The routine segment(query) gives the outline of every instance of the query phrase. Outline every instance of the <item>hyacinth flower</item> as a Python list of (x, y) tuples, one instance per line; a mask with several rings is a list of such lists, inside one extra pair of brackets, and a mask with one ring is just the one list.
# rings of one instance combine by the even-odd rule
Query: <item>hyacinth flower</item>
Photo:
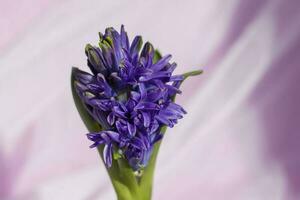
[(189, 72), (181, 75), (172, 75), (177, 63), (171, 62), (171, 55), (162, 56), (148, 41), (143, 45), (142, 36), (136, 36), (131, 43), (122, 25), (119, 33), (113, 28), (107, 28), (104, 34), (99, 33), (99, 46), (86, 45), (85, 52), (87, 59), (87, 64), (90, 69), (91, 73), (73, 67), (71, 79), (72, 94), (78, 111), (89, 132), (86, 137), (91, 141), (91, 148), (97, 148), (106, 168), (119, 200), (151, 200), (154, 167), (160, 144), (167, 127), (172, 128), (187, 112), (175, 102), (175, 96), (181, 93), (179, 88), (182, 82), (190, 76), (201, 74), (201, 70)]

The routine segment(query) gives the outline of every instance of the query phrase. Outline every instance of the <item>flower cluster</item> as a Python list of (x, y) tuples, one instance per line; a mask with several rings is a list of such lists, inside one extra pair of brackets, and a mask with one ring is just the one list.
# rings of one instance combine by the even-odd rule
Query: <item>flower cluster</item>
[(87, 62), (92, 74), (76, 69), (75, 78), (75, 83), (76, 91), (89, 113), (102, 127), (102, 131), (89, 133), (87, 135), (88, 139), (94, 142), (90, 147), (96, 147), (100, 145), (104, 145), (103, 156), (105, 164), (109, 167), (112, 165), (113, 154), (116, 153), (122, 156), (126, 159), (133, 170), (138, 170), (146, 166), (152, 153), (153, 145), (162, 138), (161, 128), (164, 126), (173, 127), (185, 112), (183, 108), (172, 101), (174, 96), (181, 91), (178, 88), (184, 77), (181, 75), (172, 75), (177, 63), (170, 63), (171, 55), (167, 55), (162, 58), (149, 42), (143, 44), (141, 36), (136, 36), (130, 44), (127, 34), (122, 26), (119, 34), (114, 28), (106, 28), (105, 34), (99, 33), (100, 40), (98, 47), (87, 44), (85, 51), (87, 58)]

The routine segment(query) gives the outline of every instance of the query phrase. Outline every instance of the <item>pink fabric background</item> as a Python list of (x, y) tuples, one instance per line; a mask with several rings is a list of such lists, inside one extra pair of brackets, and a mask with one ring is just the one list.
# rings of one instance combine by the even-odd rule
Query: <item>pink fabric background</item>
[(157, 165), (153, 200), (165, 199), (258, 200), (300, 200), (300, 104), (299, 79), (300, 69), (300, 0), (234, 0), (148, 1), (103, 1), (95, 0), (87, 1), (69, 0), (65, 1), (31, 0), (12, 1), (2, 0), (0, 4), (0, 139), (0, 200), (61, 200), (70, 199), (75, 200), (116, 199), (109, 180), (96, 152), (88, 148), (89, 144), (85, 136), (86, 130), (74, 107), (69, 85), (70, 69), (72, 65), (86, 69), (86, 59), (84, 53), (85, 43), (97, 43), (97, 32), (108, 26), (119, 28), (124, 23), (131, 38), (136, 34), (141, 34), (164, 52), (172, 53), (179, 66), (176, 71), (180, 73), (197, 68), (205, 69), (205, 73), (202, 77), (190, 79), (183, 86), (183, 95), (178, 99), (189, 113), (173, 130), (169, 129), (163, 143)]

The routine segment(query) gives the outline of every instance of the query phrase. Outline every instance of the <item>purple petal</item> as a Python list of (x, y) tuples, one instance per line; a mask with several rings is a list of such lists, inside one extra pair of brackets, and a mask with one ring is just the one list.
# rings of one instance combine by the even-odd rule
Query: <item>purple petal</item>
[(163, 69), (170, 60), (172, 56), (170, 55), (171, 54), (167, 55), (163, 57), (150, 68), (155, 71), (159, 71)]
[(104, 133), (108, 135), (111, 140), (115, 142), (119, 142), (119, 133), (112, 131), (101, 131)]
[(103, 158), (105, 163), (107, 167), (111, 167), (112, 163), (112, 145), (110, 142), (108, 145), (107, 143), (104, 147), (103, 152)]
[(187, 113), (181, 106), (175, 103), (170, 103), (168, 107), (174, 110), (175, 111), (185, 114)]
[(166, 85), (166, 87), (168, 90), (169, 95), (180, 94), (182, 93), (181, 90), (180, 90), (176, 87), (170, 85)]
[(129, 49), (129, 41), (126, 31), (125, 33), (124, 25), (121, 25), (121, 43), (123, 48), (125, 49)]
[(152, 74), (149, 76), (143, 76), (139, 78), (139, 81), (143, 82), (148, 81), (152, 79), (155, 79), (166, 78), (170, 77), (171, 74), (168, 72), (159, 72)]
[(136, 54), (137, 56), (142, 45), (142, 37), (140, 36), (136, 36), (133, 41), (130, 47), (130, 53), (132, 56), (133, 58)]
[(134, 101), (138, 102), (139, 101), (141, 96), (138, 92), (132, 91), (131, 92), (131, 97)]
[(87, 136), (88, 139), (93, 141), (97, 141), (102, 139), (101, 134), (97, 132), (91, 132), (93, 133), (88, 133)]
[(84, 84), (87, 84), (93, 81), (94, 79), (94, 77), (90, 74), (86, 72), (80, 70), (76, 68), (76, 71), (74, 72), (75, 74), (75, 79), (79, 81)]
[(147, 127), (149, 127), (150, 123), (150, 115), (146, 112), (141, 112), (143, 117), (144, 126)]
[(175, 75), (170, 77), (170, 81), (181, 81), (185, 78), (181, 75)]
[(162, 91), (158, 89), (159, 90), (152, 91), (148, 93), (147, 94), (147, 101), (152, 102), (157, 102), (162, 96)]
[(141, 97), (141, 99), (144, 99), (146, 97), (147, 93), (145, 86), (143, 83), (139, 83), (139, 89)]
[(105, 142), (101, 136), (101, 134), (97, 132), (98, 133), (88, 133), (87, 136), (88, 139), (94, 142), (91, 146), (90, 144), (90, 148), (93, 148), (99, 145), (104, 143)]
[(145, 149), (145, 146), (141, 139), (137, 138), (139, 137), (135, 137), (131, 140), (130, 144), (136, 148), (139, 149)]
[(134, 136), (136, 133), (136, 126), (128, 122), (127, 121), (127, 126), (129, 134), (132, 136)]
[(151, 143), (154, 144), (163, 138), (163, 134), (152, 134), (151, 137)]
[(116, 116), (124, 118), (126, 118), (125, 113), (125, 112), (121, 110), (119, 106), (114, 106), (113, 108), (113, 112), (114, 112)]
[(137, 110), (159, 110), (159, 106), (157, 104), (150, 102), (140, 102), (140, 104), (139, 102), (135, 108)]
[(118, 119), (118, 122), (117, 120), (115, 124), (117, 129), (119, 133), (123, 133), (125, 128), (123, 127), (125, 127)]
[(162, 116), (158, 115), (156, 115), (155, 118), (160, 122), (170, 127), (171, 125), (172, 127), (172, 123), (167, 119)]
[(109, 105), (107, 104), (107, 100), (97, 99), (93, 99), (89, 100), (88, 104), (95, 107), (101, 109), (99, 110), (108, 111), (109, 109)]
[(108, 123), (112, 126), (114, 124), (115, 120), (115, 116), (113, 112), (111, 112), (107, 117), (107, 119)]
[(156, 119), (151, 123), (150, 135), (152, 133), (153, 133), (158, 130), (159, 126), (160, 126)]

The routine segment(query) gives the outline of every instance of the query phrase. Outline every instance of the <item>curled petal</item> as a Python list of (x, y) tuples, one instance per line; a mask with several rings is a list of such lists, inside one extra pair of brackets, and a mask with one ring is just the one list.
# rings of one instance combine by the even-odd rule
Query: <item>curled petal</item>
[(106, 68), (104, 63), (104, 59), (101, 53), (101, 50), (97, 47), (93, 47), (92, 45), (88, 44), (87, 44), (85, 48), (85, 52), (88, 58), (88, 65), (93, 73), (95, 74), (102, 73), (106, 73)]
[(130, 47), (130, 53), (132, 56), (133, 57), (139, 53), (139, 51), (141, 48), (143, 42), (142, 41), (142, 37), (140, 36), (136, 36), (133, 41)]
[(150, 102), (142, 102), (138, 103), (136, 107), (135, 108), (135, 109), (140, 110), (159, 110), (159, 106), (157, 104)]
[(121, 40), (122, 48), (127, 49), (125, 50), (129, 49), (129, 41), (126, 31), (125, 33), (124, 25), (121, 25)]
[(170, 77), (170, 81), (181, 81), (185, 78), (181, 75), (175, 75)]
[(136, 137), (132, 139), (130, 143), (131, 145), (138, 149), (145, 149), (146, 148), (142, 140), (137, 137)]
[(112, 140), (110, 141), (119, 142), (119, 133), (114, 131), (103, 131), (101, 132), (105, 134)]
[(156, 115), (155, 118), (160, 122), (170, 127), (172, 127), (173, 126), (171, 122), (169, 121), (171, 120), (169, 120), (163, 116), (159, 115)]
[(115, 120), (115, 116), (113, 112), (111, 112), (107, 117), (107, 119), (108, 123), (112, 126), (114, 124)]
[(159, 71), (163, 69), (170, 60), (172, 56), (169, 54), (163, 57), (150, 68), (155, 71)]
[(141, 99), (144, 99), (146, 97), (147, 93), (145, 85), (142, 83), (140, 83), (139, 86), (139, 88)]
[(104, 143), (105, 142), (101, 136), (101, 134), (99, 133), (88, 133), (87, 136), (88, 139), (94, 142), (91, 146), (90, 144), (90, 148), (93, 148), (99, 146), (99, 145)]
[(151, 121), (149, 113), (145, 112), (141, 112), (143, 117), (144, 126), (147, 127), (149, 127), (150, 123), (150, 119)]
[(112, 145), (110, 142), (108, 145), (107, 143), (104, 147), (103, 152), (103, 158), (105, 163), (107, 167), (111, 167), (112, 163)]
[(132, 136), (134, 136), (136, 133), (136, 126), (135, 125), (128, 122), (127, 123), (128, 133)]

